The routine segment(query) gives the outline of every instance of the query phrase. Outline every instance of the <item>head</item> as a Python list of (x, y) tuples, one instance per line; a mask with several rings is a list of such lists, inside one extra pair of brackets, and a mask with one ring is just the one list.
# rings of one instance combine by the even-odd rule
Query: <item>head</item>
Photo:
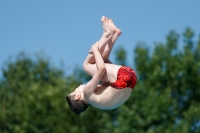
[(80, 86), (76, 88), (74, 92), (70, 93), (66, 98), (66, 99), (68, 102), (70, 108), (74, 113), (79, 114), (86, 110), (87, 109), (89, 105), (86, 103), (84, 98), (83, 91), (84, 85), (80, 85)]

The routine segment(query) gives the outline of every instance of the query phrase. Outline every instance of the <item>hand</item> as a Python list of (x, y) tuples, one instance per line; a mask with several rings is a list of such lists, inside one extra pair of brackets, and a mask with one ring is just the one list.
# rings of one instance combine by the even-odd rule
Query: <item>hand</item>
[(97, 50), (98, 50), (98, 40), (96, 43), (92, 45), (90, 51), (89, 49), (88, 53), (93, 54), (94, 51)]
[(94, 50), (98, 50), (98, 44), (99, 46), (98, 42), (98, 40), (96, 43), (91, 46), (92, 51), (94, 52)]

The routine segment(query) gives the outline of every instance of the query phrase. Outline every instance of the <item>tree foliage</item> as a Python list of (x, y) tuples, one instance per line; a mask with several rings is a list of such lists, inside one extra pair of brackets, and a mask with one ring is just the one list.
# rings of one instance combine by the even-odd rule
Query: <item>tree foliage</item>
[(196, 44), (193, 40), (194, 32), (188, 27), (183, 35), (184, 43), (182, 44), (178, 44), (180, 35), (172, 30), (166, 38), (166, 44), (157, 44), (151, 54), (147, 47), (138, 46), (135, 50), (135, 61), (137, 68), (137, 72), (139, 80), (137, 86), (133, 95), (133, 99), (128, 101), (137, 101), (136, 106), (134, 102), (134, 108), (132, 108), (134, 117), (129, 121), (135, 121), (132, 125), (134, 130), (140, 128), (139, 132), (147, 132), (151, 133), (156, 132), (165, 132), (190, 133), (200, 132), (200, 116), (198, 112), (200, 111), (200, 55), (199, 57), (200, 49), (200, 37)]
[[(100, 110), (90, 106), (87, 111), (80, 115), (74, 114), (69, 108), (65, 100), (65, 96), (73, 90), (79, 85), (88, 81), (91, 77), (86, 74), (81, 68), (77, 67), (72, 74), (66, 76), (63, 70), (52, 65), (48, 59), (44, 55), (33, 58), (24, 53), (17, 55), (15, 60), (8, 60), (2, 70), (3, 76), (0, 81), (0, 132), (5, 133), (58, 133), (62, 133), (66, 132), (71, 133), (130, 133), (134, 132), (141, 133), (170, 133), (174, 132), (179, 133), (200, 133), (200, 54), (200, 35), (197, 41), (194, 40), (195, 33), (188, 27), (182, 35), (174, 31), (169, 32), (166, 38), (166, 42), (155, 44), (153, 49), (148, 48), (147, 46), (138, 44), (134, 51), (134, 64), (138, 79), (137, 84), (127, 102), (118, 108), (110, 111)], [(127, 53), (122, 46), (115, 50), (116, 64), (127, 65)]]

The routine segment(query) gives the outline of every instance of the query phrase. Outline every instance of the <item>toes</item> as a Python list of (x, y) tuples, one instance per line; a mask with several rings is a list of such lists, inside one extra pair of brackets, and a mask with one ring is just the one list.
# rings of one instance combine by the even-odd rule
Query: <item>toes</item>
[(101, 20), (102, 22), (105, 21), (105, 16), (102, 16)]

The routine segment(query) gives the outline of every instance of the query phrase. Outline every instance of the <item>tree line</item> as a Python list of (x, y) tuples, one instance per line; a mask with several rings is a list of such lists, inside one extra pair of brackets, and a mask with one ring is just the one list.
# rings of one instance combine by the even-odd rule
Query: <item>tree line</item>
[[(173, 133), (200, 133), (200, 42), (200, 34), (197, 40), (193, 40), (195, 35), (192, 29), (187, 27), (182, 35), (174, 31), (170, 31), (166, 37), (166, 42), (154, 44), (154, 48), (149, 48), (149, 46), (138, 43), (133, 50), (134, 55), (132, 65), (137, 74), (138, 80), (137, 84), (127, 102), (118, 108), (113, 110), (100, 110), (90, 106), (88, 110), (81, 115), (77, 115), (71, 112), (65, 99), (66, 95), (79, 85), (90, 80), (91, 77), (84, 73), (81, 68), (74, 69), (72, 74), (66, 76), (64, 69), (53, 66), (48, 59), (41, 57), (34, 58), (24, 53), (19, 53), (14, 60), (7, 60), (2, 69), (3, 76), (0, 79), (0, 132), (5, 133), (94, 133)], [(127, 51), (121, 46), (116, 49), (115, 54), (116, 63), (122, 65), (127, 65)]]

